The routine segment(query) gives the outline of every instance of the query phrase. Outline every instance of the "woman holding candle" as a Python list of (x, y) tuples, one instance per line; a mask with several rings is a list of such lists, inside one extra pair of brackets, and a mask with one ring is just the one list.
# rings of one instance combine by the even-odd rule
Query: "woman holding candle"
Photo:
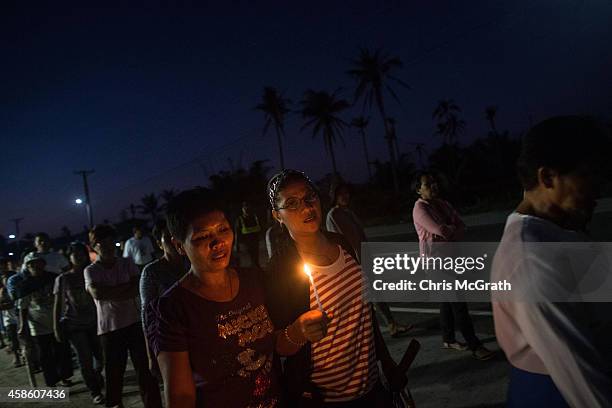
[[(276, 347), (280, 354), (289, 355), (285, 363), (283, 380), (288, 404), (292, 406), (315, 407), (335, 406), (339, 402), (344, 407), (376, 406), (383, 403), (384, 395), (380, 386), (377, 359), (381, 362), (385, 375), (393, 389), (400, 389), (405, 385), (406, 379), (391, 358), (378, 329), (371, 306), (364, 295), (365, 281), (353, 250), (340, 235), (321, 231), (322, 216), (318, 190), (303, 173), (292, 170), (284, 170), (269, 181), (268, 190), (273, 217), (280, 224), (284, 237), (271, 259), (267, 277), (267, 303), (270, 316), (276, 327), (283, 330), (285, 335), (280, 337)], [(317, 324), (323, 331), (322, 339), (310, 335)], [(304, 272), (305, 268), (311, 272), (312, 282)], [(310, 320), (304, 325), (304, 313)], [(310, 326), (311, 331), (302, 330)]]
[(276, 335), (264, 304), (264, 293), (254, 270), (229, 267), (234, 234), (223, 209), (208, 190), (195, 189), (180, 193), (169, 205), (167, 211), (167, 225), (178, 253), (188, 256), (191, 263), (189, 272), (160, 297), (149, 304), (145, 328), (151, 349), (156, 355), (165, 385), (166, 407), (256, 407), (269, 408), (279, 406), (280, 393), (273, 363), (273, 357)]

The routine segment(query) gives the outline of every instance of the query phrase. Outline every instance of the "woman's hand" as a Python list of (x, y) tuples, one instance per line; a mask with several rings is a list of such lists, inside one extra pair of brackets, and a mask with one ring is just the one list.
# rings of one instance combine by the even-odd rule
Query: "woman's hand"
[(317, 342), (326, 336), (327, 332), (327, 325), (331, 319), (331, 316), (325, 314), (319, 310), (315, 309), (304, 313), (288, 328), (289, 335), (296, 335), (295, 342), (303, 342), (308, 341), (312, 343)]

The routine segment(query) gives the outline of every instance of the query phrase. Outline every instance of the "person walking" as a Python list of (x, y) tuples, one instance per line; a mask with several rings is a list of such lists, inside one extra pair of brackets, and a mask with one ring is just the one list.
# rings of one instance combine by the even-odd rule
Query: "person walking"
[(496, 336), (511, 366), (506, 406), (510, 408), (563, 407), (582, 407), (597, 408), (610, 407), (612, 403), (612, 363), (610, 353), (610, 303), (564, 302), (549, 298), (560, 291), (573, 293), (579, 283), (576, 277), (583, 276), (591, 260), (572, 259), (577, 252), (583, 251), (591, 239), (585, 231), (595, 209), (599, 187), (604, 179), (602, 170), (609, 159), (610, 140), (596, 122), (588, 118), (577, 116), (562, 116), (548, 119), (534, 126), (524, 138), (517, 165), (519, 177), (524, 191), (523, 198), (514, 211), (508, 216), (501, 241), (494, 258), (491, 280), (509, 280), (517, 293), (530, 293), (530, 299), (493, 299), (493, 312)]
[(274, 352), (278, 334), (271, 323), (264, 301), (264, 292), (256, 271), (239, 267), (234, 269), (230, 263), (234, 235), (222, 204), (209, 190), (193, 189), (178, 194), (169, 204), (167, 210), (168, 229), (180, 254), (187, 256), (191, 264), (189, 272), (160, 297), (149, 304), (146, 328), (151, 349), (156, 356), (163, 378), (167, 407), (217, 407), (236, 408), (259, 407), (274, 408), (280, 405), (280, 391), (274, 363)]
[(123, 254), (123, 258), (130, 258), (138, 267), (140, 271), (150, 262), (154, 260), (155, 249), (149, 237), (144, 235), (142, 227), (137, 226), (133, 228), (133, 236), (126, 241), (124, 245)]
[(83, 379), (90, 392), (93, 404), (101, 404), (105, 401), (102, 393), (103, 379), (101, 374), (102, 368), (102, 353), (99, 339), (96, 333), (96, 326), (97, 322), (96, 307), (92, 298), (85, 290), (84, 268), (90, 264), (88, 249), (83, 243), (71, 243), (69, 250), (69, 255), (72, 266), (70, 270), (59, 275), (55, 280), (53, 292), (55, 296), (54, 305), (54, 332), (56, 340), (61, 343), (70, 342), (76, 351)]
[[(341, 235), (321, 230), (323, 220), (319, 193), (314, 184), (304, 173), (293, 170), (284, 170), (271, 178), (268, 184), (268, 193), (273, 217), (281, 226), (283, 237), (271, 259), (265, 276), (267, 307), (274, 325), (281, 331), (277, 347), (279, 354), (287, 356), (283, 376), (288, 406), (328, 407), (336, 406), (349, 407), (372, 406), (385, 397), (377, 362), (381, 363), (383, 373), (392, 390), (401, 390), (406, 384), (406, 377), (391, 357), (379, 330), (374, 313), (365, 293), (365, 278), (352, 248)], [(312, 283), (303, 271), (305, 263), (312, 276)], [(314, 284), (318, 287), (317, 297)]]
[(97, 333), (100, 337), (103, 352), (106, 377), (106, 407), (121, 406), (123, 384), (128, 352), (135, 370), (140, 393), (145, 408), (158, 408), (162, 407), (159, 386), (149, 370), (145, 343), (141, 322), (139, 290), (140, 271), (131, 259), (116, 257), (115, 252), (116, 233), (113, 227), (104, 224), (95, 226), (89, 233), (90, 243), (99, 256), (95, 262), (84, 269), (85, 288), (93, 298), (97, 312)]

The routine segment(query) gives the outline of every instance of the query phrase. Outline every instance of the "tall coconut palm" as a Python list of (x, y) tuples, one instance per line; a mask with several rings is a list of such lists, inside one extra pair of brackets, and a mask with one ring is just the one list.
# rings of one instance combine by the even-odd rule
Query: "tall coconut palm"
[(284, 135), (284, 121), (286, 116), (290, 111), (289, 106), (292, 102), (288, 99), (285, 99), (282, 95), (276, 88), (268, 86), (269, 87), (264, 87), (264, 90), (261, 103), (254, 108), (265, 113), (265, 123), (263, 131), (264, 135), (266, 134), (270, 126), (273, 125), (276, 132), (279, 150), (280, 164), (281, 169), (285, 169), (282, 142)]
[(334, 145), (338, 136), (342, 141), (342, 132), (344, 127), (349, 125), (337, 115), (346, 109), (351, 106), (346, 100), (338, 98), (339, 89), (333, 92), (307, 90), (304, 94), (301, 104), (302, 106), (301, 113), (305, 122), (301, 128), (302, 131), (312, 126), (312, 134), (313, 138), (317, 136), (319, 132), (322, 132), (324, 144), (327, 152), (330, 152), (334, 175), (338, 175), (334, 151)]
[(368, 180), (371, 181), (372, 179), (371, 169), (369, 155), (367, 146), (366, 135), (365, 129), (366, 129), (369, 123), (369, 118), (365, 118), (364, 116), (359, 116), (354, 118), (351, 122), (351, 126), (352, 126), (358, 129), (361, 136), (368, 173)]
[(150, 216), (152, 221), (155, 222), (160, 211), (160, 208), (157, 196), (153, 193), (144, 195), (141, 199), (141, 204), (137, 206), (141, 214)]
[(399, 182), (397, 174), (397, 162), (396, 153), (393, 140), (388, 128), (387, 115), (384, 98), (385, 90), (399, 103), (399, 98), (391, 86), (391, 81), (402, 86), (402, 87), (409, 88), (407, 84), (392, 74), (394, 71), (402, 67), (402, 61), (397, 57), (386, 55), (381, 48), (371, 51), (362, 47), (358, 58), (353, 61), (353, 67), (346, 72), (358, 82), (355, 91), (355, 103), (359, 100), (363, 100), (363, 108), (370, 108), (375, 102), (379, 112), (385, 128), (385, 137), (387, 141), (391, 163), (394, 188), (396, 192), (399, 192)]
[(416, 154), (419, 164), (419, 169), (423, 169), (424, 167), (424, 162), (423, 158), (427, 153), (427, 151), (425, 147), (425, 144), (420, 142), (413, 142), (411, 143), (407, 143), (414, 146), (414, 153)]
[(485, 110), (485, 117), (488, 122), (489, 122), (491, 129), (491, 134), (493, 135), (497, 135), (497, 132), (495, 120), (496, 113), (498, 108), (495, 106), (487, 106)]
[(137, 206), (132, 203), (130, 203), (130, 205), (128, 206), (130, 213), (132, 221), (133, 220), (135, 219), (136, 215)]
[(67, 226), (62, 226), (61, 231), (61, 233), (62, 237), (68, 240), (69, 240), (72, 238), (72, 234), (70, 230)]
[(163, 190), (160, 194), (160, 197), (164, 202), (162, 206), (161, 205), (162, 210), (166, 210), (169, 203), (173, 200), (176, 195), (176, 191), (173, 189), (165, 189), (167, 190)]
[(389, 136), (393, 143), (396, 156), (399, 159), (401, 156), (395, 127), (396, 121), (395, 119), (390, 117), (391, 118), (387, 118), (387, 121)]
[(435, 133), (442, 137), (444, 143), (452, 144), (456, 142), (458, 137), (465, 130), (465, 122), (456, 115), (462, 111), (457, 104), (452, 99), (440, 100), (432, 115), (432, 119), (437, 120), (437, 128)]

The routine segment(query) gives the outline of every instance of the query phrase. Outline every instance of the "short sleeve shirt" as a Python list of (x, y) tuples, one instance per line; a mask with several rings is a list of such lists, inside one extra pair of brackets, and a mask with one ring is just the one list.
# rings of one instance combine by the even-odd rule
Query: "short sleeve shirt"
[(53, 285), (53, 281), (49, 281), (49, 283), (41, 287), (28, 295), (17, 300), (16, 304), (18, 309), (23, 310), (28, 310), (28, 324), (31, 336), (37, 336), (51, 334), (54, 332), (53, 325), (53, 310), (54, 304)]
[(75, 272), (68, 272), (60, 275), (56, 278), (54, 288), (54, 293), (61, 296), (63, 303), (62, 321), (67, 324), (70, 329), (87, 328), (96, 325), (96, 307), (92, 297), (85, 289), (85, 282), (83, 273)]
[(146, 320), (145, 311), (146, 306), (153, 300), (160, 296), (166, 291), (178, 280), (183, 277), (189, 268), (184, 265), (176, 266), (171, 264), (164, 258), (160, 258), (150, 263), (143, 269), (140, 281), (140, 289), (142, 316), (143, 324)]
[(209, 301), (184, 288), (178, 283), (147, 307), (148, 320), (147, 337), (155, 356), (162, 351), (173, 352), (188, 351), (196, 387), (198, 404), (205, 400), (207, 407), (274, 407), (278, 402), (278, 387), (272, 363), (274, 348), (274, 328), (264, 305), (263, 292), (253, 272), (245, 270), (239, 270), (240, 285), (239, 292), (233, 300), (226, 302)]
[(147, 264), (152, 261), (155, 250), (151, 241), (149, 237), (144, 236), (140, 240), (133, 237), (127, 240), (125, 244), (123, 256), (125, 258), (131, 258), (134, 263), (139, 266), (143, 266)]
[[(120, 329), (131, 325), (140, 321), (140, 299), (138, 295), (133, 298), (125, 300), (104, 300), (94, 299), (97, 312), (97, 333), (100, 335)], [(135, 264), (129, 259), (123, 258), (116, 258), (115, 262), (112, 268), (106, 268), (98, 261), (86, 267), (84, 273), (85, 289), (89, 288), (92, 284), (96, 284), (104, 286), (116, 286), (127, 283), (133, 278), (139, 276), (139, 271)]]

